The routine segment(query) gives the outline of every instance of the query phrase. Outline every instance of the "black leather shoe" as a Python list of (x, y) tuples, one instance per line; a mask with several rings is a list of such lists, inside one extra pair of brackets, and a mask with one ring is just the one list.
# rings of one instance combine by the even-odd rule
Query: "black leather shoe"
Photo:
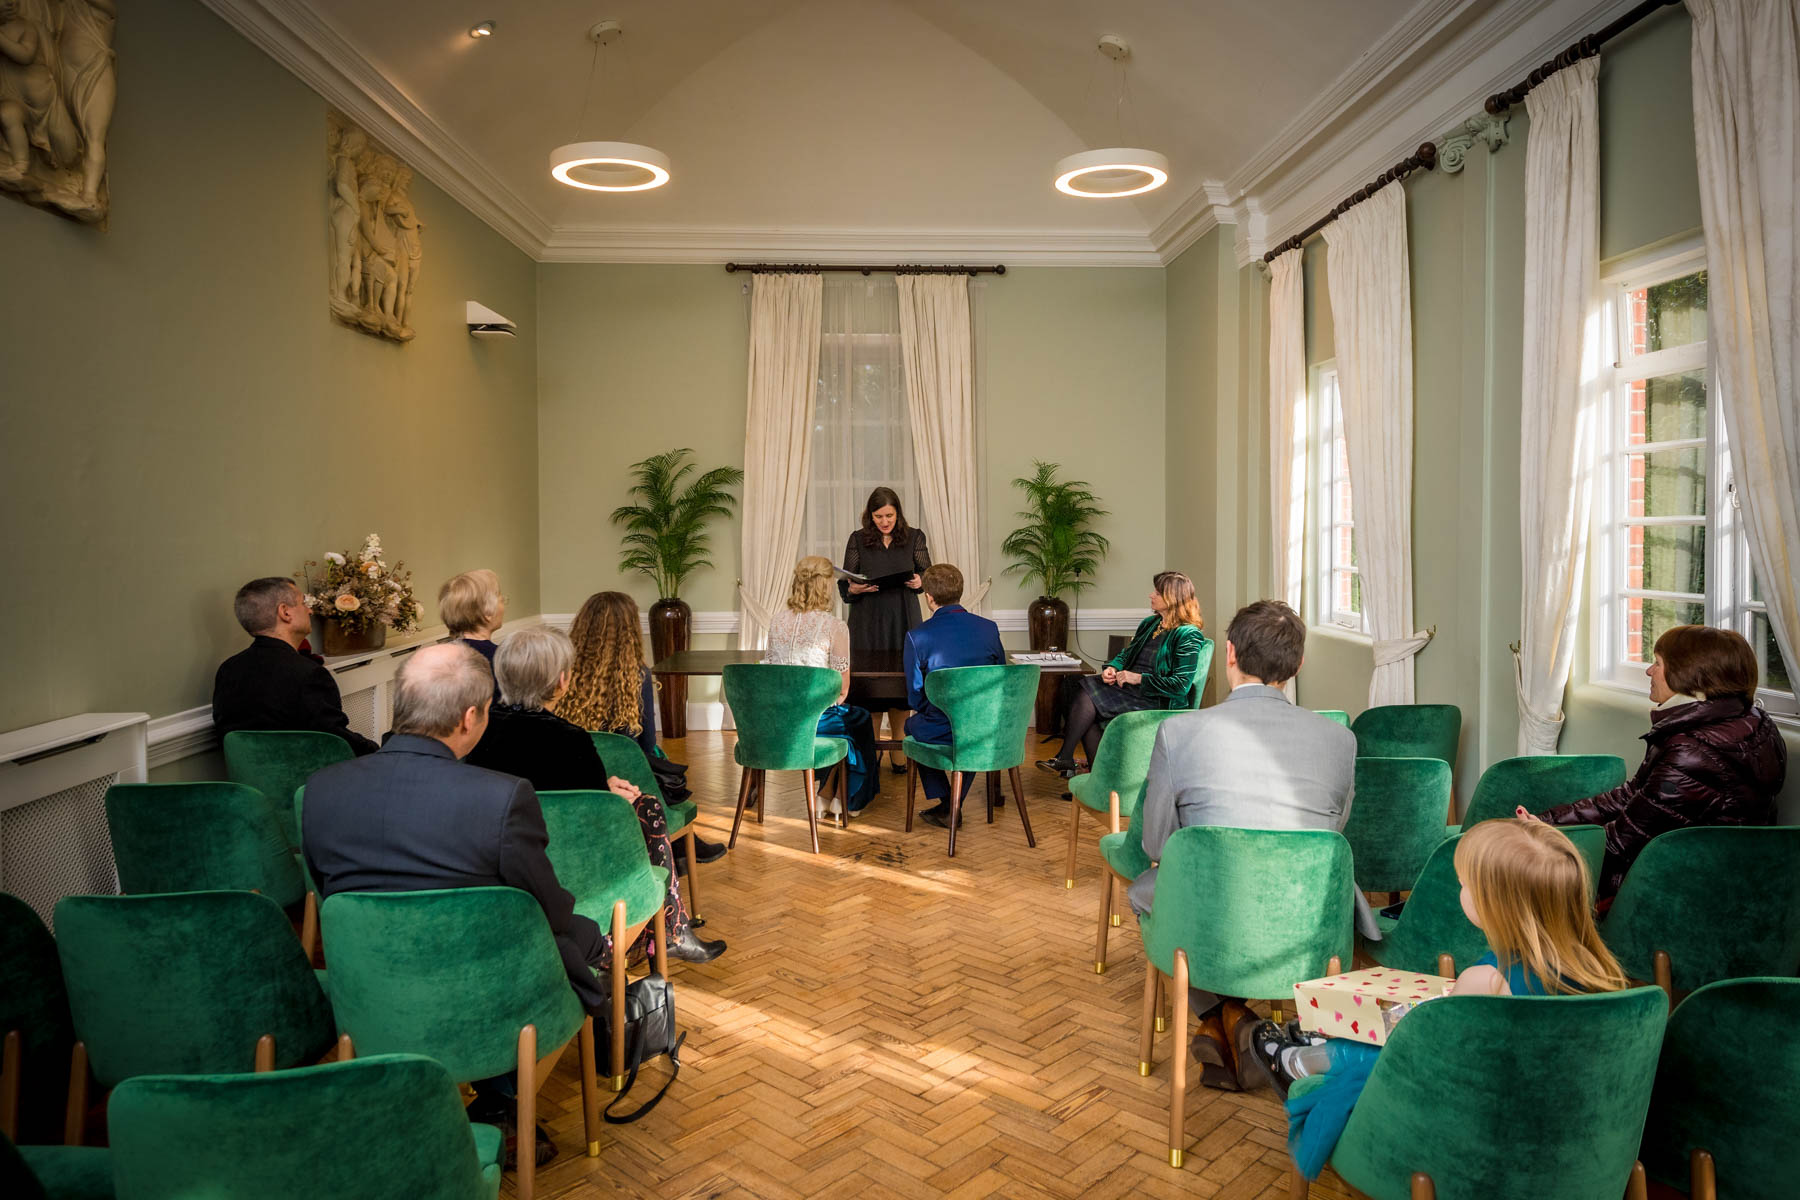
[(1066, 765), (1056, 758), (1039, 760), (1034, 764), (1040, 769), (1064, 779), (1068, 779), (1079, 773), (1078, 768), (1072, 765)]
[(696, 862), (700, 864), (708, 864), (723, 858), (727, 852), (727, 844), (710, 842), (696, 835), (694, 840)]
[(919, 818), (925, 822), (940, 828), (948, 829), (949, 825), (950, 806), (946, 803), (940, 803), (919, 813)]
[(685, 962), (702, 963), (709, 962), (721, 955), (728, 947), (723, 939), (708, 941), (698, 938), (689, 927), (677, 938), (671, 940), (668, 949), (669, 957)]

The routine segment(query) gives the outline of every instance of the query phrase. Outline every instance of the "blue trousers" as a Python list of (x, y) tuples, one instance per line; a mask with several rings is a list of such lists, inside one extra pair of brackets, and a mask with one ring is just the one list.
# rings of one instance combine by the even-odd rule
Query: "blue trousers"
[[(919, 741), (937, 744), (949, 744), (952, 740), (950, 727), (942, 719), (930, 720), (922, 719), (922, 714), (915, 712), (906, 722), (905, 733)], [(949, 778), (945, 772), (921, 764), (917, 767), (922, 788), (927, 799), (947, 804), (949, 796)], [(961, 797), (965, 800), (978, 772), (967, 772), (962, 776)]]

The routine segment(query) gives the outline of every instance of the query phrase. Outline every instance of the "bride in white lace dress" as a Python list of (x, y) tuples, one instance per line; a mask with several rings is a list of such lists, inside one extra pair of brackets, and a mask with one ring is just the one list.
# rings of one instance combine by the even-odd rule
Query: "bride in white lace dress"
[(817, 731), (820, 736), (838, 737), (848, 742), (846, 799), (831, 798), (832, 811), (845, 802), (851, 815), (866, 807), (880, 787), (870, 716), (864, 709), (843, 704), (850, 682), (850, 638), (848, 625), (830, 611), (835, 571), (828, 559), (814, 556), (802, 559), (796, 566), (791, 591), (784, 610), (773, 615), (763, 662), (770, 664), (827, 668), (839, 672), (841, 680), (836, 702), (822, 714)]

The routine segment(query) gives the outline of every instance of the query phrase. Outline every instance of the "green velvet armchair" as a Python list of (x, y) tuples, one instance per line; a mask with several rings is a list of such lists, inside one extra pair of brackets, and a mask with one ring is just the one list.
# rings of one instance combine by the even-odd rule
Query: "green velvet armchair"
[(19, 1142), (42, 1143), (60, 1140), (63, 1134), (63, 1109), (74, 1037), (67, 994), (54, 940), (34, 909), (16, 896), (0, 892), (0, 1134)]
[(1627, 776), (1624, 760), (1615, 755), (1539, 755), (1498, 760), (1483, 771), (1459, 826), (1452, 826), (1448, 832), (1465, 831), (1484, 820), (1512, 818), (1520, 805), (1533, 814), (1576, 800), (1600, 794), (1622, 784)]
[(1444, 815), (1451, 801), (1451, 764), (1436, 757), (1358, 757), (1355, 763), (1353, 800), (1342, 832), (1353, 850), (1356, 885), (1366, 892), (1398, 892), (1410, 889), (1435, 848), (1444, 840)]
[(835, 768), (839, 771), (838, 795), (844, 794), (842, 767), (848, 748), (844, 739), (817, 736), (818, 723), (825, 709), (835, 702), (842, 686), (842, 674), (827, 668), (768, 664), (727, 664), (723, 669), (723, 689), (736, 725), (735, 761), (743, 769), (729, 846), (734, 847), (745, 810), (754, 796), (758, 824), (764, 821), (767, 771), (801, 771), (805, 789), (807, 818), (812, 852), (819, 853), (817, 821), (819, 771)]
[(52, 1145), (15, 1145), (5, 1134), (0, 1134), (0, 1195), (12, 1200), (112, 1200), (114, 1192), (110, 1150), (106, 1149)]
[(589, 731), (594, 745), (609, 773), (624, 778), (644, 793), (656, 796), (662, 805), (669, 837), (682, 845), (687, 868), (684, 893), (690, 917), (700, 921), (697, 881), (697, 849), (695, 844), (697, 812), (697, 804), (692, 798), (672, 804), (666, 798), (648, 759), (636, 741), (624, 735), (601, 731)]
[[(907, 815), (905, 828), (909, 833), (913, 827), (919, 766), (941, 770), (950, 777), (950, 815), (948, 821), (948, 856), (954, 858), (962, 809), (962, 776), (971, 773), (1005, 774), (1010, 780), (1013, 795), (1029, 846), (1036, 848), (1018, 768), (1024, 763), (1026, 737), (1033, 715), (1041, 668), (1033, 664), (1008, 664), (950, 668), (926, 673), (925, 692), (930, 702), (946, 714), (952, 729), (951, 744), (925, 743), (907, 735), (902, 746), (908, 761)], [(987, 821), (993, 823), (993, 790), (988, 790)]]
[[(1065, 887), (1073, 889), (1081, 812), (1084, 807), (1098, 813), (1111, 812), (1111, 797), (1117, 797), (1118, 813), (1127, 819), (1139, 808), (1147, 783), (1148, 771), (1157, 733), (1164, 721), (1184, 710), (1169, 709), (1122, 713), (1108, 722), (1089, 772), (1070, 779), (1069, 788), (1076, 803), (1071, 805)], [(1115, 822), (1110, 830), (1117, 833), (1120, 826)]]
[(290, 731), (233, 731), (223, 736), (222, 745), (229, 781), (249, 786), (262, 793), (277, 814), (290, 847), (297, 849), (301, 846), (298, 824), (293, 819), (289, 799), (311, 774), (327, 766), (353, 758), (349, 744), (335, 734), (306, 730)]
[(110, 1104), (113, 1168), (119, 1200), (196, 1200), (200, 1197), (255, 1197), (259, 1200), (384, 1200), (401, 1197), (438, 1200), (495, 1200), (501, 1183), (502, 1130), (468, 1120), (451, 1074), (439, 1063), (419, 1055), (391, 1054), (261, 1075), (147, 1076), (126, 1081), (115, 1091)]
[(1449, 704), (1398, 704), (1377, 706), (1365, 710), (1349, 725), (1357, 739), (1358, 757), (1401, 758), (1435, 758), (1454, 768), (1456, 762), (1462, 722), (1460, 707)]

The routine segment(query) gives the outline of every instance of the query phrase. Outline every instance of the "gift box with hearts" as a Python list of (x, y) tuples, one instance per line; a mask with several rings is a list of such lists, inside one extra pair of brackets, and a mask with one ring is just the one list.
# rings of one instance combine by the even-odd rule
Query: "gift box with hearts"
[(1446, 994), (1455, 982), (1452, 978), (1375, 967), (1294, 984), (1296, 1003), (1301, 1029), (1375, 1045), (1384, 1045), (1394, 1020), (1417, 1003)]

